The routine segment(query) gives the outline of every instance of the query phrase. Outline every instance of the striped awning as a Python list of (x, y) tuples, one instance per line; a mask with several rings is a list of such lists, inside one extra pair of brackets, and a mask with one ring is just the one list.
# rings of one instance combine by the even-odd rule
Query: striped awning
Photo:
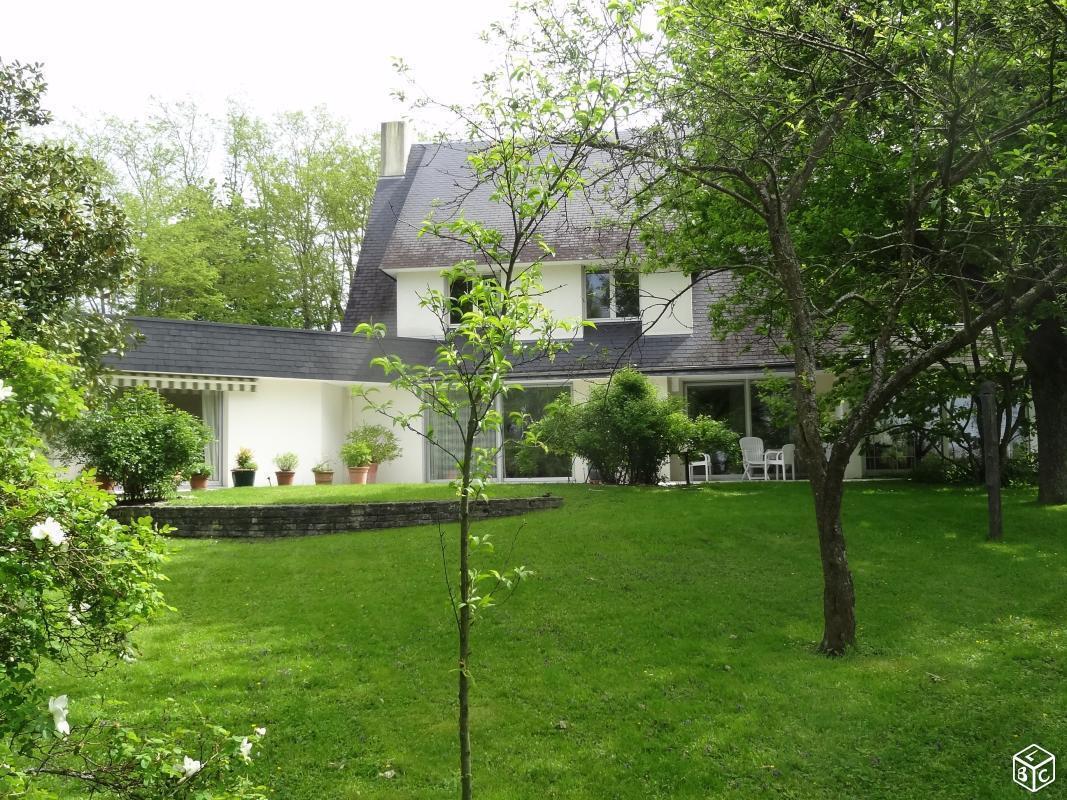
[(255, 392), (257, 379), (253, 378), (165, 373), (129, 372), (120, 372), (111, 376), (111, 382), (120, 387), (145, 386), (158, 389), (198, 391), (208, 390), (217, 391), (230, 391)]

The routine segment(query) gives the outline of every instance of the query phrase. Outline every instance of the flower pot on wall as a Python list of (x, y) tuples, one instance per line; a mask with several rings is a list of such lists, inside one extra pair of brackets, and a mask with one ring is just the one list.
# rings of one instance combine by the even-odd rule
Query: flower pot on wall
[(203, 490), (207, 488), (208, 481), (210, 476), (205, 473), (200, 474), (194, 474), (189, 477), (190, 488), (193, 490)]
[(234, 487), (250, 487), (254, 486), (256, 470), (248, 469), (232, 469), (231, 473)]
[(349, 482), (353, 484), (364, 484), (368, 483), (368, 476), (371, 469), (369, 465), (364, 466), (352, 467), (348, 467)]
[(292, 485), (295, 474), (295, 471), (275, 471), (278, 486), (288, 486)]
[(334, 472), (330, 471), (314, 471), (315, 482), (317, 485), (328, 484), (332, 484)]

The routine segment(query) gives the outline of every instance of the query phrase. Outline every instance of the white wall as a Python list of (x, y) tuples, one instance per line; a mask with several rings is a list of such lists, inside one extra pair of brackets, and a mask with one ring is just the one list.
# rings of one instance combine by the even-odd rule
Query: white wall
[[(642, 323), (646, 329), (646, 335), (690, 334), (693, 328), (693, 311), (691, 281), (689, 277), (680, 272), (666, 271), (659, 271), (640, 275), (640, 298)], [(667, 304), (668, 299), (675, 297), (682, 293), (677, 299)]]
[[(687, 290), (691, 279), (679, 272), (663, 271), (640, 275), (642, 321), (646, 326), (656, 320), (655, 325), (648, 331), (649, 335), (685, 334), (692, 332), (693, 320), (692, 294)], [(442, 332), (440, 322), (432, 312), (419, 306), (419, 299), (431, 286), (443, 290), (444, 284), (439, 268), (397, 271), (397, 336), (422, 338), (439, 338)], [(548, 262), (542, 265), (542, 281), (545, 291), (542, 301), (556, 320), (582, 320), (585, 312), (583, 264), (570, 262)], [(682, 293), (665, 311), (666, 301)]]
[(252, 450), (257, 464), (256, 485), (265, 486), (275, 481), (273, 459), (282, 452), (293, 451), (299, 456), (294, 483), (301, 484), (315, 483), (311, 468), (323, 457), (330, 458), (341, 474), (338, 452), (343, 436), (345, 387), (322, 381), (262, 378), (258, 380), (256, 392), (226, 392), (224, 399), (224, 483), (228, 486), (233, 484), (229, 473), (239, 448), (247, 447)]
[(428, 338), (440, 338), (442, 334), (441, 322), (431, 310), (420, 306), (420, 296), (424, 296), (429, 286), (440, 290), (444, 289), (444, 280), (441, 276), (439, 268), (429, 270), (408, 270), (398, 271), (396, 275), (397, 287), (397, 329), (394, 334), (403, 337)]

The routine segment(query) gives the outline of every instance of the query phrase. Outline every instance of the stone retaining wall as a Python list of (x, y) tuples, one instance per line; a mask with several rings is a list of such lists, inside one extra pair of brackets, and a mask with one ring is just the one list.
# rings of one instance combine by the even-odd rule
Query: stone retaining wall
[[(192, 538), (258, 538), (299, 536), (340, 532), (434, 524), (458, 520), (458, 501), (417, 501), (352, 504), (319, 504), (250, 506), (166, 505), (115, 506), (108, 512), (121, 522), (150, 515), (156, 523), (176, 528), (171, 535)], [(549, 497), (492, 499), (472, 505), (472, 517), (479, 518), (511, 516), (560, 507), (563, 498)]]

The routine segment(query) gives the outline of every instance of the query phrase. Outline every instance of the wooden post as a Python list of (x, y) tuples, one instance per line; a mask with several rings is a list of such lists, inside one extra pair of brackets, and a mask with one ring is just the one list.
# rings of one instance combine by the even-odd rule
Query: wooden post
[(988, 506), (988, 541), (1001, 541), (1003, 534), (1000, 464), (999, 459), (999, 429), (996, 402), (996, 384), (992, 381), (986, 381), (981, 384), (979, 392), (984, 469)]

